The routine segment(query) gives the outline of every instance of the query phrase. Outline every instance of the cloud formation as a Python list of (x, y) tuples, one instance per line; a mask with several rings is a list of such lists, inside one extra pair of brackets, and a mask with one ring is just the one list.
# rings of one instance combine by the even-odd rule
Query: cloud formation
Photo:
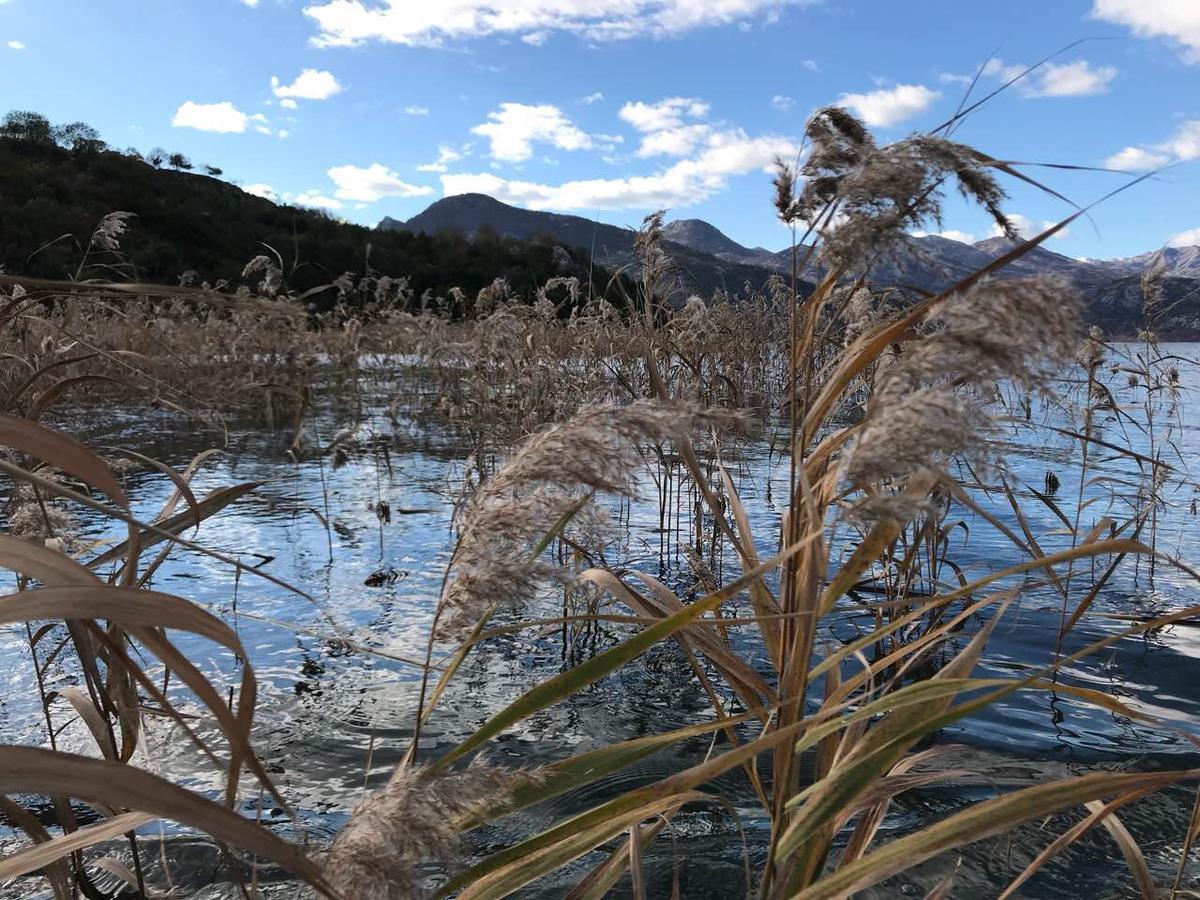
[(836, 102), (856, 113), (867, 125), (875, 127), (890, 127), (913, 117), (925, 111), (940, 97), (940, 93), (921, 85), (900, 84), (892, 88), (886, 88), (867, 93), (843, 94)]
[(708, 104), (695, 98), (671, 97), (655, 102), (634, 101), (624, 104), (618, 114), (620, 119), (644, 135), (636, 155), (642, 159), (662, 155), (682, 157), (690, 155), (696, 147), (710, 141), (715, 133), (713, 127), (705, 122), (697, 121), (707, 116), (710, 108)]
[(773, 136), (752, 138), (739, 130), (713, 136), (705, 149), (692, 158), (681, 160), (652, 175), (574, 180), (556, 184), (504, 179), (492, 173), (442, 175), (441, 179), (445, 196), (476, 192), (489, 194), (505, 202), (533, 209), (576, 210), (580, 209), (639, 210), (690, 205), (704, 201), (725, 188), (730, 177), (769, 169), (777, 157), (793, 157), (798, 149), (791, 139)]
[(1200, 4), (1192, 0), (1095, 0), (1091, 13), (1092, 18), (1126, 26), (1138, 36), (1148, 38), (1165, 38), (1181, 45), (1185, 60), (1193, 64), (1200, 63)]
[(557, 106), (549, 105), (529, 105), (520, 103), (506, 102), (488, 115), (488, 121), (471, 129), (472, 133), (486, 138), (490, 141), (491, 154), (495, 159), (505, 162), (523, 162), (532, 156), (534, 143), (547, 143), (559, 149), (569, 151), (589, 149), (593, 146), (592, 137), (574, 125)]
[[(1046, 230), (1055, 226), (1058, 222), (1051, 220), (1042, 220), (1040, 224), (1019, 213), (1007, 213), (1006, 217), (1013, 228), (1021, 239), (1027, 240), (1036, 236)], [(1062, 240), (1070, 235), (1070, 228), (1062, 228), (1049, 239), (1054, 240)], [(989, 237), (1003, 237), (1004, 233), (997, 224), (993, 224), (989, 233)]]
[(439, 146), (438, 158), (432, 163), (417, 166), (417, 171), (425, 172), (444, 173), (448, 170), (448, 165), (460, 160), (464, 157), (464, 153), (449, 146), (444, 144)]
[[(1002, 59), (992, 58), (982, 67), (981, 76), (1003, 82), (1020, 79), (1013, 84), (1018, 93), (1027, 98), (1091, 96), (1107, 92), (1109, 85), (1119, 73), (1114, 66), (1096, 66), (1086, 60), (1077, 60), (1063, 64), (1047, 63), (1027, 72), (1028, 66), (1023, 64), (1006, 64)], [(971, 82), (971, 76), (943, 76), (943, 80), (966, 84)]]
[(432, 187), (415, 185), (403, 181), (397, 173), (377, 162), (366, 168), (349, 165), (338, 166), (328, 170), (328, 174), (337, 187), (334, 195), (336, 199), (368, 203), (387, 197), (409, 198), (429, 195), (435, 192)]
[(1200, 228), (1195, 228), (1178, 233), (1169, 239), (1167, 243), (1168, 247), (1176, 248), (1196, 246), (1200, 245)]
[(626, 103), (618, 113), (619, 117), (637, 130), (643, 132), (652, 132), (681, 127), (685, 117), (695, 119), (705, 117), (709, 111), (709, 105), (695, 98), (671, 97), (652, 103), (640, 101)]
[(1174, 163), (1200, 159), (1200, 120), (1187, 120), (1182, 122), (1173, 136), (1164, 142), (1137, 146), (1128, 146), (1108, 158), (1104, 164), (1108, 168), (1129, 172), (1149, 171)]
[(967, 244), (975, 244), (979, 239), (975, 235), (961, 230), (953, 229), (948, 229), (938, 232), (931, 232), (920, 230), (912, 232), (912, 236), (917, 238), (934, 236), (956, 241)]
[(208, 104), (202, 104), (187, 100), (178, 109), (172, 118), (172, 126), (178, 128), (189, 128), (206, 132), (225, 133), (244, 133), (251, 118), (228, 101)]
[(328, 99), (342, 92), (344, 88), (332, 72), (307, 68), (290, 84), (283, 84), (278, 77), (272, 77), (271, 84), (274, 96), (283, 100), (308, 100), (319, 101)]
[(449, 42), (495, 35), (517, 36), (529, 43), (541, 43), (554, 31), (576, 34), (594, 41), (613, 41), (644, 37), (669, 37), (704, 27), (747, 22), (755, 18), (777, 16), (782, 8), (809, 5), (813, 0), (615, 0), (452, 0), (421, 3), (413, 0), (319, 0), (303, 9), (318, 27), (313, 43), (318, 46), (352, 46), (371, 41), (416, 46), (439, 46)]
[(285, 195), (285, 199), (297, 206), (328, 211), (337, 211), (344, 208), (344, 204), (338, 200), (322, 194), (316, 190), (309, 190), (293, 197)]
[(242, 186), (241, 188), (244, 192), (273, 202), (277, 202), (278, 196), (275, 190), (271, 185), (264, 183), (255, 183)]

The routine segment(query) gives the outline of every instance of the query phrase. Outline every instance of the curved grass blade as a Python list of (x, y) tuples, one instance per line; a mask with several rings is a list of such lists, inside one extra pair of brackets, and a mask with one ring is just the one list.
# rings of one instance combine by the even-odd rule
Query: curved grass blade
[(37, 792), (70, 797), (120, 808), (130, 808), (154, 817), (168, 819), (200, 830), (221, 841), (274, 862), (329, 896), (338, 896), (316, 865), (299, 849), (277, 837), (272, 832), (226, 808), (157, 776), (123, 764), (38, 748), (22, 747), (0, 747), (0, 794)]
[(982, 839), (1003, 833), (1024, 822), (1041, 818), (1090, 802), (1135, 791), (1156, 790), (1184, 781), (1200, 778), (1200, 769), (1164, 772), (1125, 774), (1097, 773), (1060, 780), (1027, 788), (976, 804), (918, 832), (889, 842), (856, 862), (825, 877), (815, 884), (793, 895), (793, 900), (834, 900), (875, 885), (940, 854)]

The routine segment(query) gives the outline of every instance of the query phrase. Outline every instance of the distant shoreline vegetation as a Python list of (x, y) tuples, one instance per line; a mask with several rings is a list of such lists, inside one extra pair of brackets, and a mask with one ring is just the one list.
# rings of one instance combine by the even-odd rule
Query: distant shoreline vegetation
[[(592, 265), (586, 250), (564, 247), (553, 239), (513, 240), (483, 231), (470, 239), (452, 231), (433, 235), (377, 230), (338, 220), (321, 211), (278, 205), (218, 179), (223, 170), (211, 165), (195, 166), (185, 155), (156, 149), (144, 154), (132, 148), (121, 152), (104, 143), (95, 129), (83, 122), (57, 126), (36, 112), (10, 111), (0, 123), (0, 188), (4, 214), (0, 219), (0, 264), (8, 275), (72, 280), (97, 223), (116, 210), (135, 214), (121, 242), (122, 256), (109, 270), (91, 277), (169, 284), (187, 281), (237, 287), (248, 261), (265, 252), (280, 260), (290, 289), (300, 293), (334, 282), (340, 276), (378, 274), (407, 279), (412, 295), (429, 300), (457, 289), (471, 296), (503, 277), (517, 293), (530, 297), (551, 278), (578, 277), (615, 303), (622, 294), (610, 270)], [(337, 294), (312, 298), (319, 305), (331, 304)]]

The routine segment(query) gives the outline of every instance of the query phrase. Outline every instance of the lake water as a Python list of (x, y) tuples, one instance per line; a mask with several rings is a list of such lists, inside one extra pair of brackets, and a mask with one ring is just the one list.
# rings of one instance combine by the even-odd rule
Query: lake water
[[(257, 747), (281, 791), (301, 814), (283, 833), (319, 843), (333, 835), (368, 784), (380, 784), (399, 760), (410, 739), (421, 675), (402, 659), (421, 659), (451, 543), (451, 503), (462, 482), (464, 449), (447, 437), (389, 421), (383, 403), (357, 427), (358, 447), (343, 463), (287, 460), (282, 436), (235, 428), (225, 451), (207, 464), (193, 486), (197, 496), (233, 483), (263, 480), (264, 486), (202, 525), (197, 540), (306, 589), (318, 606), (203, 555), (177, 550), (153, 586), (198, 602), (236, 626), (261, 683)], [(1149, 726), (1046, 692), (1024, 692), (935, 736), (936, 743), (957, 745), (953, 765), (979, 774), (948, 786), (911, 792), (898, 798), (880, 840), (943, 817), (970, 801), (1051, 777), (1094, 770), (1200, 766), (1200, 753), (1187, 736), (1200, 733), (1200, 622), (1127, 639), (1063, 672), (1062, 680), (1107, 691), (1170, 726)], [(532, 717), (494, 743), (493, 756), (527, 766), (627, 738), (656, 733), (712, 716), (706, 698), (676, 646), (667, 644), (561, 705)], [(545, 633), (526, 631), (488, 643), (470, 656), (422, 737), (423, 756), (446, 751), (532, 684), (572, 664), (558, 629)], [(720, 898), (744, 895), (746, 880), (739, 823), (728, 812), (708, 808), (680, 815), (646, 858), (652, 896), (667, 896), (676, 869), (685, 898)], [(1158, 517), (1158, 547), (1187, 561), (1200, 562), (1200, 540), (1186, 465), (1200, 449), (1199, 345), (1163, 345), (1181, 358), (1179, 386), (1160, 404), (1155, 441), (1171, 438), (1163, 457), (1177, 467)], [(870, 896), (922, 895), (957, 867), (956, 897), (992, 896), (1063, 828), (1060, 818), (928, 863)], [(1006, 429), (1011, 484), (1022, 494), (1028, 526), (1048, 553), (1070, 544), (1060, 521), (1021, 484), (1043, 490), (1047, 471), (1059, 478), (1057, 497), (1072, 508), (1079, 488), (1079, 444), (1071, 438), (1017, 424)], [(63, 423), (92, 447), (126, 446), (182, 469), (199, 451), (223, 444), (223, 437), (173, 413), (132, 408), (88, 412)], [(1110, 583), (1064, 649), (1074, 650), (1126, 626), (1106, 615), (1154, 616), (1197, 603), (1197, 585), (1168, 566), (1128, 563)], [(1025, 595), (997, 628), (978, 675), (1012, 676), (1052, 660), (1060, 612), (1059, 595), (1043, 588)], [(1130, 897), (1129, 877), (1115, 843), (1101, 830), (1076, 845), (1026, 885), (1021, 897)], [(477, 836), (476, 852), (493, 850), (623, 787), (657, 778), (703, 757), (709, 742), (701, 740), (670, 749), (615, 777), (521, 814)], [(0, 736), (8, 742), (41, 744), (44, 736), (23, 629), (0, 630)], [(765, 552), (773, 550), (788, 468), (765, 438), (745, 443), (734, 456), (733, 474)], [(1194, 795), (1178, 788), (1135, 805), (1122, 814), (1161, 881), (1170, 883)], [(685, 590), (694, 581), (676, 548), (663, 555), (656, 501), (646, 500), (628, 508), (629, 530), (610, 550), (610, 561), (644, 569)], [(971, 577), (1020, 561), (1013, 545), (979, 517), (956, 506), (948, 520), (965, 522), (951, 537), (950, 557)], [(166, 830), (170, 877), (183, 896), (232, 897), (231, 885), (212, 882), (219, 858), (204, 841)], [(197, 764), (191, 748), (164, 729), (150, 733), (154, 767), (197, 789), (218, 783)], [(755, 864), (765, 852), (766, 825), (743, 778), (722, 779)], [(125, 476), (138, 515), (152, 519), (172, 488), (159, 473), (147, 470)], [(236, 683), (237, 661), (202, 642), (179, 642), (205, 668)], [(604, 854), (598, 853), (520, 895), (556, 899)], [(1101, 422), (1104, 439), (1146, 451), (1150, 437), (1109, 412)], [(1130, 512), (1103, 499), (1113, 481), (1086, 485), (1085, 496), (1101, 498), (1085, 511), (1084, 524)], [(844, 640), (870, 619), (850, 607), (831, 618), (821, 637)], [(1097, 450), (1092, 474), (1128, 479), (1138, 472), (1131, 462)], [(1019, 526), (1002, 492), (978, 493), (980, 504), (1015, 529)], [(348, 415), (330, 407), (314, 420), (324, 443), (348, 424)], [(575, 654), (604, 649), (629, 633), (616, 626), (599, 628)], [(265, 871), (266, 895), (292, 896), (295, 887)], [(1068, 422), (1053, 406), (1034, 403), (1032, 421)], [(372, 508), (381, 499), (391, 504), (392, 522), (381, 525)], [(562, 597), (547, 593), (541, 614), (556, 615)], [(85, 735), (71, 728), (65, 747), (86, 748)], [(102, 522), (84, 516), (85, 531), (109, 534)], [(1124, 389), (1132, 413), (1145, 391)], [(762, 655), (747, 636), (741, 643), (750, 659)], [(163, 877), (161, 861), (147, 860), (152, 875)], [(27, 884), (0, 896), (31, 896)]]

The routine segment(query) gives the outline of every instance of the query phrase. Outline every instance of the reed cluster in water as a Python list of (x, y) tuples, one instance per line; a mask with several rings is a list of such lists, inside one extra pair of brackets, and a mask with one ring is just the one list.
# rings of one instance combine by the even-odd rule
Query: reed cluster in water
[[(895, 796), (959, 777), (925, 741), (941, 729), (1019, 691), (1056, 690), (1080, 702), (1145, 719), (1116, 697), (1054, 681), (1056, 672), (1117, 639), (1054, 657), (1019, 678), (977, 674), (990, 635), (1022, 593), (1047, 589), (1062, 600), (1060, 639), (1071, 631), (1124, 560), (1182, 566), (1154, 548), (1154, 513), (1171, 475), (1160, 453), (1132, 454), (1144, 472), (1127, 517), (1094, 519), (1084, 501), (1010, 488), (995, 438), (1029, 416), (1035, 395), (1079, 402), (1084, 473), (1089, 451), (1123, 452), (1096, 434), (1095, 413), (1117, 406), (1097, 375), (1106, 363), (1102, 341), (1079, 333), (1071, 288), (1050, 278), (999, 280), (998, 272), (1051, 235), (1058, 225), (938, 295), (913, 298), (872, 290), (866, 275), (905, 231), (939, 217), (941, 192), (950, 181), (1005, 225), (997, 176), (1011, 167), (936, 134), (881, 147), (845, 110), (823, 110), (811, 120), (804, 168), (779, 167), (776, 211), (798, 234), (796, 254), (819, 254), (825, 276), (812, 289), (784, 278), (764, 294), (672, 299), (658, 216), (639, 233), (639, 290), (623, 310), (589, 298), (584, 284), (560, 279), (532, 298), (515, 298), (500, 281), (473, 298), (409, 298), (402, 284), (373, 275), (337, 283), (343, 302), (319, 314), (288, 293), (278, 261), (256, 257), (246, 271), (261, 280), (257, 294), (96, 284), (8, 284), (1, 321), (10, 345), (2, 371), (1, 468), (12, 486), (0, 564), (16, 573), (18, 590), (0, 601), (0, 622), (25, 627), (46, 720), (46, 746), (0, 746), (0, 811), (31, 843), (0, 863), (0, 880), (40, 874), (59, 898), (92, 888), (83, 850), (127, 835), (134, 863), (120, 877), (145, 893), (135, 830), (160, 817), (211, 835), (232, 859), (267, 859), (329, 897), (506, 897), (601, 848), (607, 852), (570, 894), (600, 898), (624, 879), (645, 897), (643, 855), (685, 808), (722, 805), (721, 776), (744, 778), (770, 825), (770, 842), (747, 886), (759, 898), (839, 898), (887, 882), (927, 860), (1027, 822), (1080, 811), (1038, 857), (1014, 871), (1009, 896), (1043, 864), (1097, 825), (1114, 831), (1142, 896), (1161, 889), (1117, 812), (1151, 791), (1197, 779), (1197, 771), (1095, 773), (998, 794), (899, 838), (879, 840)], [(269, 796), (288, 815), (289, 801), (254, 754), (257, 685), (252, 666), (225, 692), (171, 638), (185, 631), (247, 658), (235, 631), (198, 605), (147, 586), (173, 548), (215, 555), (247, 578), (275, 577), (199, 545), (184, 534), (255, 487), (240, 484), (198, 499), (190, 486), (202, 458), (181, 473), (149, 460), (176, 489), (153, 522), (138, 520), (109, 460), (40, 420), (84, 391), (113, 390), (205, 417), (252, 414), (284, 432), (289, 453), (337, 457), (351, 441), (309, 433), (313, 404), (348, 401), (366, 380), (391, 391), (393, 420), (416, 429), (453, 428), (476, 463), (430, 635), (413, 741), (389, 784), (363, 803), (325, 854), (239, 813), (247, 796)], [(663, 647), (683, 657), (712, 707), (703, 722), (557, 759), (536, 771), (509, 772), (485, 758), (494, 740), (529, 718)], [(629, 626), (618, 642), (543, 680), (448, 752), (427, 750), (421, 730), (445, 710), (446, 687), (466, 659), (502, 633), (609, 620)], [(699, 590), (686, 596), (644, 571), (607, 564), (572, 535), (588, 529), (596, 498), (630, 491), (647, 458), (656, 462), (662, 523), (691, 517), (682, 537)], [(473, 856), (472, 831), (628, 768), (649, 755), (700, 736), (713, 745), (696, 764), (610, 795), (510, 846)], [(789, 474), (776, 533), (755, 531), (726, 466), (742, 429), (766, 429)], [(146, 760), (142, 739), (149, 716), (173, 722), (198, 756), (223, 775), (219, 797), (178, 785)], [(989, 519), (1011, 539), (1018, 562), (972, 579), (948, 557), (952, 507)], [(999, 524), (976, 498), (989, 489), (1007, 498), (1022, 524), (1021, 502), (1049, 503), (1069, 534), (1069, 547), (1047, 554), (1034, 534)], [(80, 503), (127, 525), (126, 538), (106, 548), (72, 546), (68, 511)], [(1127, 365), (1145, 391), (1147, 420), (1171, 381), (1148, 324), (1144, 355)], [(823, 642), (821, 624), (849, 602), (869, 613), (873, 627), (842, 643)], [(550, 581), (578, 600), (558, 619), (522, 619), (537, 585)], [(83, 721), (96, 743), (92, 756), (65, 754), (55, 743), (64, 714)], [(41, 677), (63, 653), (78, 660), (80, 686), (51, 691)], [(49, 828), (20, 803), (29, 794), (50, 797), (55, 820)], [(1181, 835), (1173, 892), (1184, 882), (1193, 834)], [(117, 245), (125, 219), (103, 222), (94, 243)], [(1126, 629), (1132, 634), (1200, 613), (1196, 607)], [(749, 633), (765, 664), (748, 660), (733, 636)], [(168, 676), (163, 683), (147, 675), (151, 656)], [(1074, 363), (1084, 375), (1073, 387), (1061, 374)], [(177, 681), (200, 710), (184, 712)]]

